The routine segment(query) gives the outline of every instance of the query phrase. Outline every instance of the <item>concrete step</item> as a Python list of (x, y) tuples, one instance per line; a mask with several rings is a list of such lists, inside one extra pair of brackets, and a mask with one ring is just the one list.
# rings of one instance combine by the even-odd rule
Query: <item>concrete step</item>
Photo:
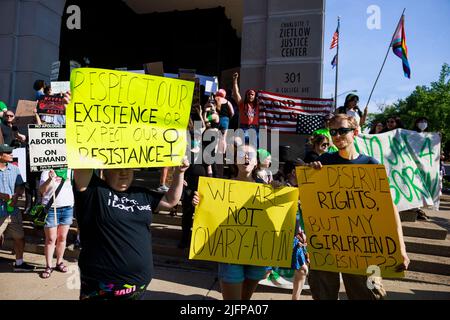
[(405, 277), (401, 280), (403, 281), (434, 284), (450, 286), (450, 276), (435, 274), (426, 273), (409, 270), (405, 272)]
[(417, 221), (415, 222), (402, 222), (402, 227), (404, 236), (421, 238), (434, 239), (442, 240), (446, 239), (447, 235), (447, 230), (439, 226), (432, 222), (424, 221)]
[(152, 223), (151, 227), (152, 239), (158, 239), (156, 238), (167, 239), (180, 240), (182, 233), (182, 227), (178, 226), (163, 224)]
[(407, 252), (433, 255), (437, 256), (450, 257), (450, 242), (448, 239), (444, 240), (429, 239), (403, 236), (405, 243)]
[(157, 214), (153, 214), (152, 219), (152, 224), (161, 224), (166, 225), (181, 226), (181, 215), (179, 215), (173, 216), (166, 212), (161, 212)]
[(450, 276), (450, 257), (446, 257), (414, 253), (407, 253), (411, 261), (408, 269), (411, 271), (415, 271), (427, 273), (432, 274), (437, 274), (441, 275)]
[(417, 213), (414, 211), (410, 210), (407, 210), (399, 212), (400, 218), (400, 219), (403, 223), (403, 221), (415, 222), (417, 218)]

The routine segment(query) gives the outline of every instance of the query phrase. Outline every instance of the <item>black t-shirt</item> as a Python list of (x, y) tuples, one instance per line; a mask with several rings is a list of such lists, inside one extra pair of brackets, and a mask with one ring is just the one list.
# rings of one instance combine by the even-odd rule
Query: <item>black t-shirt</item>
[(380, 164), (377, 160), (372, 157), (361, 154), (359, 154), (358, 158), (354, 159), (355, 160), (350, 160), (343, 158), (339, 155), (339, 152), (335, 152), (331, 153), (324, 153), (316, 160), (321, 162), (321, 164), (326, 165), (330, 165), (351, 164)]
[(157, 207), (163, 195), (155, 193), (140, 187), (131, 187), (125, 192), (118, 192), (113, 190), (102, 180), (94, 174), (85, 192), (75, 192), (75, 209), (80, 232), (81, 248), (79, 259), (79, 265), (82, 277), (100, 281), (105, 283), (141, 285), (148, 284), (152, 278), (153, 268), (152, 245), (150, 227), (153, 212)]
[(308, 152), (305, 157), (304, 160), (305, 163), (310, 163), (316, 161), (319, 157), (319, 155), (313, 150), (312, 150)]

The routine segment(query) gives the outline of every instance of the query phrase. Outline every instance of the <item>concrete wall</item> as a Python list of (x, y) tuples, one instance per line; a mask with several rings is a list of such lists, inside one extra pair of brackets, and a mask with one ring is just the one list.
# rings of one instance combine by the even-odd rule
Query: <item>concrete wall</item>
[(15, 109), (19, 99), (25, 99), (30, 100), (34, 99), (33, 82), (38, 79), (43, 79), (48, 82), (51, 69), (51, 63), (58, 60), (61, 23), (61, 18), (64, 8), (65, 0), (0, 0), (0, 100), (5, 101), (10, 109)]

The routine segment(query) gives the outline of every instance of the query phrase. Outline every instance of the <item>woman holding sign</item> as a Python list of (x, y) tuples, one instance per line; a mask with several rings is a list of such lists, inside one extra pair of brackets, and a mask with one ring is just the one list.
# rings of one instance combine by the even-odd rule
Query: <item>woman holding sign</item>
[(181, 197), (183, 187), (184, 173), (190, 164), (185, 160), (181, 166), (176, 168), (170, 189), (164, 195), (152, 192), (145, 188), (131, 186), (135, 170), (126, 168), (120, 169), (108, 169), (103, 171), (106, 180), (102, 180), (94, 174), (92, 169), (74, 170), (76, 214), (80, 232), (81, 246), (79, 261), (81, 284), (80, 299), (141, 299), (152, 278), (153, 268), (152, 245), (150, 226), (153, 212), (171, 209), (178, 203)]
[[(266, 267), (246, 265), (219, 263), (218, 271), (223, 300), (250, 300), (260, 280), (265, 279)], [(235, 180), (251, 182), (255, 182), (257, 159), (257, 153), (254, 147), (247, 145), (234, 149), (237, 150), (235, 157)], [(199, 194), (196, 190), (192, 201), (192, 205), (197, 206), (200, 202)]]

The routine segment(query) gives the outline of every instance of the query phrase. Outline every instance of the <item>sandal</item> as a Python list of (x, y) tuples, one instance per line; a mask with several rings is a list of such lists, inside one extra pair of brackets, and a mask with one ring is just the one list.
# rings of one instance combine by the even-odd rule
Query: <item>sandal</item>
[(57, 264), (56, 265), (54, 269), (60, 272), (65, 273), (68, 271), (67, 265), (66, 267), (62, 261), (61, 263)]
[(41, 278), (45, 279), (49, 278), (53, 270), (53, 268), (47, 266), (43, 272), (42, 271)]

